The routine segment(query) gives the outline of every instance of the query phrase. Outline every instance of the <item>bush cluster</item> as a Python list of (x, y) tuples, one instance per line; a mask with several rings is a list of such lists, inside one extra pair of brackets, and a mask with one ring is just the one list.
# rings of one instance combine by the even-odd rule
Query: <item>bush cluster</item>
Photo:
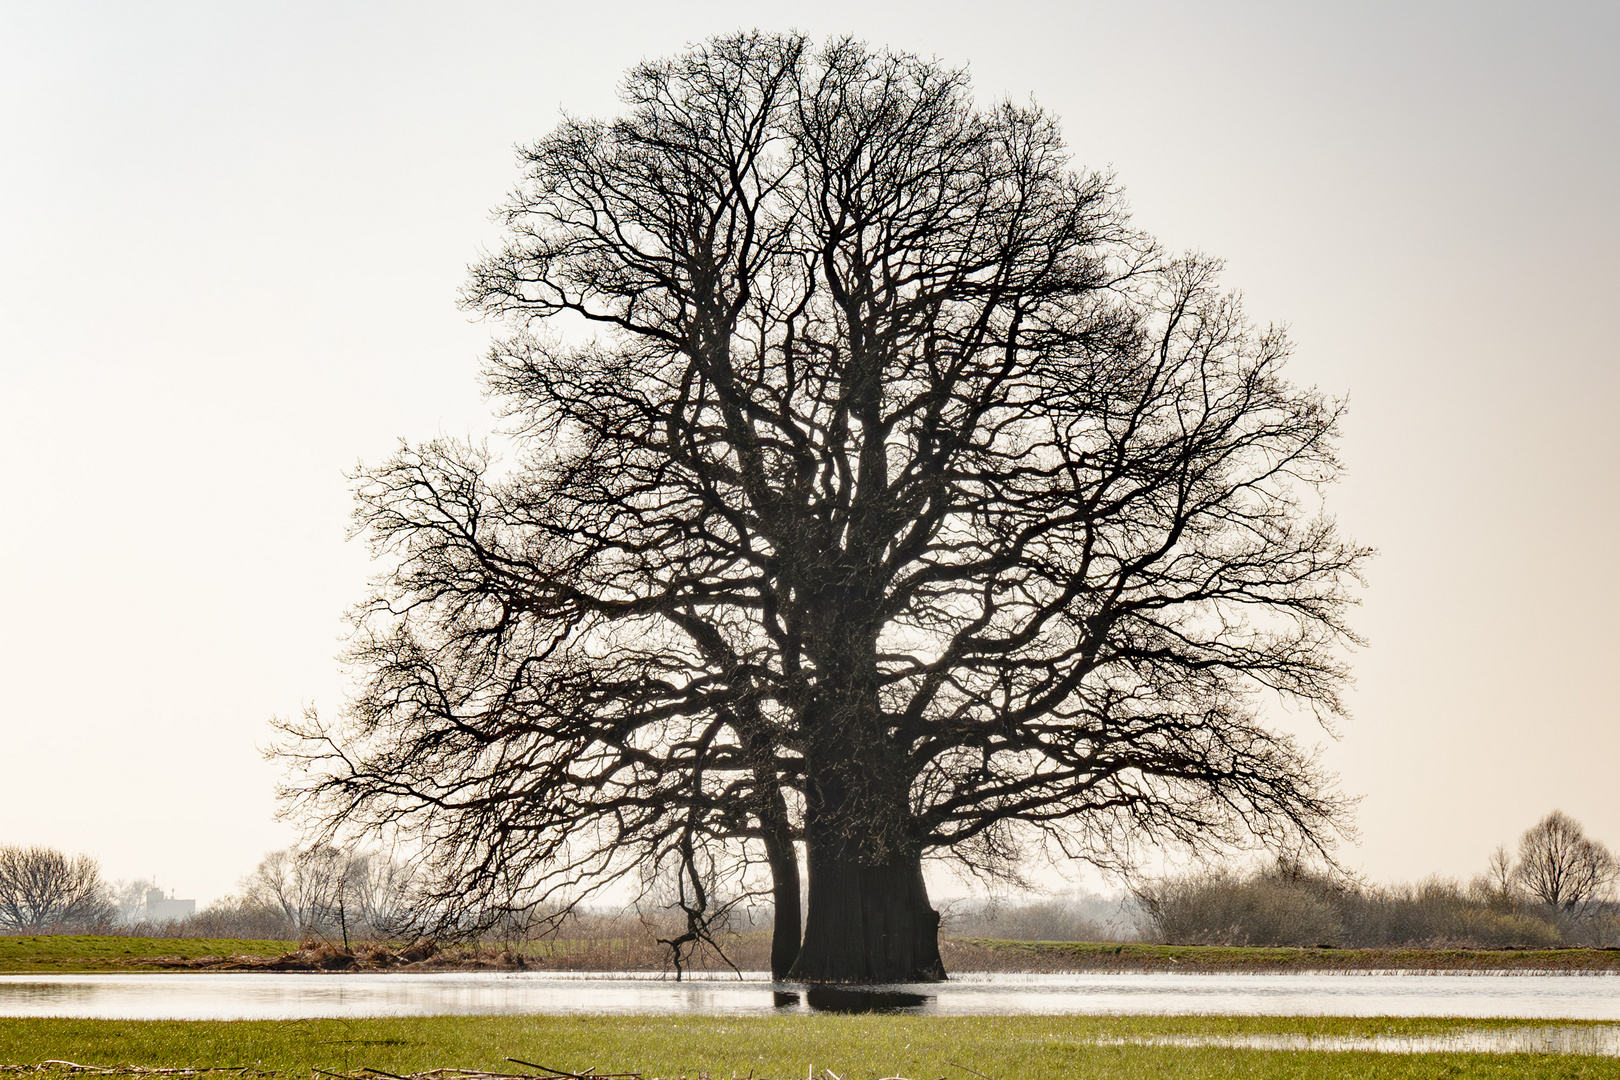
[(1163, 881), (1139, 892), (1153, 937), (1164, 943), (1268, 946), (1542, 948), (1570, 945), (1606, 945), (1620, 937), (1620, 912), (1613, 903), (1594, 905), (1578, 914), (1549, 905), (1531, 896), (1497, 888), (1483, 878), (1468, 885), (1436, 878), (1415, 885), (1374, 887), (1282, 862), (1247, 874), (1213, 870)]

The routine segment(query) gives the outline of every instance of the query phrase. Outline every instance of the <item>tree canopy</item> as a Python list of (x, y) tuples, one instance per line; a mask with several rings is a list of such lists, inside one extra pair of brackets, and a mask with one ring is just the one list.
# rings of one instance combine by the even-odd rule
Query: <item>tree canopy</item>
[[(357, 519), (383, 567), (351, 657), (365, 683), (338, 720), (293, 722), (284, 751), (302, 761), (286, 795), (332, 827), (402, 828), (418, 839), (445, 910), (504, 912), (667, 867), (696, 939), (730, 898), (763, 880), (775, 895), (777, 973), (812, 980), (894, 980), (942, 976), (921, 860), (948, 856), (975, 874), (1013, 876), (1035, 847), (1116, 867), (1143, 843), (1327, 843), (1342, 807), (1310, 755), (1263, 718), (1278, 697), (1329, 720), (1340, 711), (1348, 589), (1366, 555), (1318, 511), (1317, 489), (1334, 479), (1341, 404), (1286, 380), (1284, 335), (1250, 325), (1209, 258), (1170, 256), (1130, 223), (1112, 178), (1075, 169), (1054, 120), (1033, 106), (975, 104), (964, 72), (847, 41), (753, 34), (717, 39), (628, 73), (617, 120), (570, 119), (521, 154), (523, 179), (503, 211), (508, 241), (473, 267), (465, 302), (508, 328), (490, 354), (487, 380), (511, 425), (505, 454), (448, 439), (406, 447), (359, 477)], [(808, 918), (800, 935), (800, 850), (808, 873)]]

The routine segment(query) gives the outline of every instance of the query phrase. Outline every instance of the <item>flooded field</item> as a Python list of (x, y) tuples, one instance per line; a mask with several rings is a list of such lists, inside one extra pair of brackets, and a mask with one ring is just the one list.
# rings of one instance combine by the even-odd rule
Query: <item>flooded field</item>
[(1470, 1029), (1431, 1035), (1331, 1036), (1287, 1034), (1205, 1035), (1177, 1035), (1089, 1039), (1090, 1043), (1101, 1046), (1164, 1046), (1297, 1051), (1393, 1053), (1398, 1054), (1435, 1053), (1550, 1054), (1620, 1057), (1620, 1027), (1608, 1026), (1540, 1025), (1494, 1029)]
[(0, 1016), (136, 1019), (270, 1019), (318, 1017), (526, 1014), (662, 1014), (764, 1015), (785, 1013), (882, 1011), (941, 1016), (982, 1015), (1186, 1014), (1487, 1017), (1620, 1020), (1620, 977), (1608, 975), (1496, 974), (1408, 974), (1193, 975), (1177, 974), (961, 975), (945, 983), (845, 989), (773, 984), (763, 976), (683, 981), (622, 975), (535, 973), (358, 974), (192, 974), (0, 975)]

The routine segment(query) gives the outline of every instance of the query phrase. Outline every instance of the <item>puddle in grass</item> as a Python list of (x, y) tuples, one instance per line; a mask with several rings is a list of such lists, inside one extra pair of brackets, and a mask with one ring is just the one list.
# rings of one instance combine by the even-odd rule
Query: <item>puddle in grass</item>
[(1295, 1034), (1252, 1035), (1196, 1035), (1102, 1038), (1087, 1040), (1091, 1046), (1153, 1046), (1272, 1050), (1387, 1053), (1405, 1054), (1440, 1053), (1540, 1054), (1620, 1057), (1620, 1027), (1607, 1025), (1577, 1026), (1549, 1026), (1490, 1029), (1465, 1029), (1428, 1035), (1318, 1036)]

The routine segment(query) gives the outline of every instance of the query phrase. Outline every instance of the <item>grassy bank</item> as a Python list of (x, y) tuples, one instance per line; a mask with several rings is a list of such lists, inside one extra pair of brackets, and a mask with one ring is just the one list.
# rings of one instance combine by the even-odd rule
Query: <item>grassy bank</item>
[(246, 957), (263, 958), (279, 956), (298, 946), (293, 942), (238, 939), (139, 938), (114, 936), (66, 935), (0, 936), (0, 973), (72, 973), (106, 971), (157, 971), (190, 968), (210, 958)]
[[(944, 939), (942, 951), (948, 970), (1018, 972), (1271, 972), (1401, 970), (1491, 970), (1620, 971), (1620, 950), (1575, 948), (1532, 950), (1279, 948)], [(228, 939), (137, 938), (66, 936), (0, 937), (0, 973), (68, 973), (248, 969), (261, 966), (297, 948), (294, 942)], [(668, 953), (628, 939), (565, 939), (525, 943), (514, 952), (507, 947), (449, 948), (424, 964), (406, 965), (409, 970), (447, 970), (521, 966), (538, 970), (664, 970)], [(744, 969), (762, 967), (768, 961), (745, 950), (735, 958)], [(363, 970), (374, 966), (361, 949)], [(398, 966), (401, 958), (391, 955), (386, 963)]]
[(1224, 973), (1280, 973), (1310, 971), (1425, 970), (1530, 970), (1620, 972), (1620, 950), (1576, 948), (1517, 950), (1382, 948), (1352, 949), (1004, 941), (971, 938), (942, 944), (949, 970), (1053, 972), (1090, 971)]
[(1096, 1040), (1201, 1034), (1416, 1035), (1518, 1025), (1526, 1022), (1262, 1017), (994, 1017), (820, 1016), (727, 1019), (714, 1017), (441, 1017), (356, 1020), (193, 1022), (0, 1019), (0, 1061), (22, 1067), (56, 1058), (86, 1064), (160, 1067), (237, 1066), (303, 1080), (313, 1068), (347, 1073), (366, 1068), (401, 1075), (438, 1068), (519, 1071), (506, 1058), (517, 1058), (564, 1071), (637, 1072), (644, 1077), (746, 1077), (792, 1080), (828, 1070), (845, 1079), (903, 1076), (920, 1080), (974, 1080), (975, 1073), (998, 1080), (1045, 1080), (1052, 1077), (1350, 1077), (1421, 1078), (1451, 1076), (1620, 1078), (1620, 1059), (1447, 1053), (1411, 1054), (1095, 1045)]

